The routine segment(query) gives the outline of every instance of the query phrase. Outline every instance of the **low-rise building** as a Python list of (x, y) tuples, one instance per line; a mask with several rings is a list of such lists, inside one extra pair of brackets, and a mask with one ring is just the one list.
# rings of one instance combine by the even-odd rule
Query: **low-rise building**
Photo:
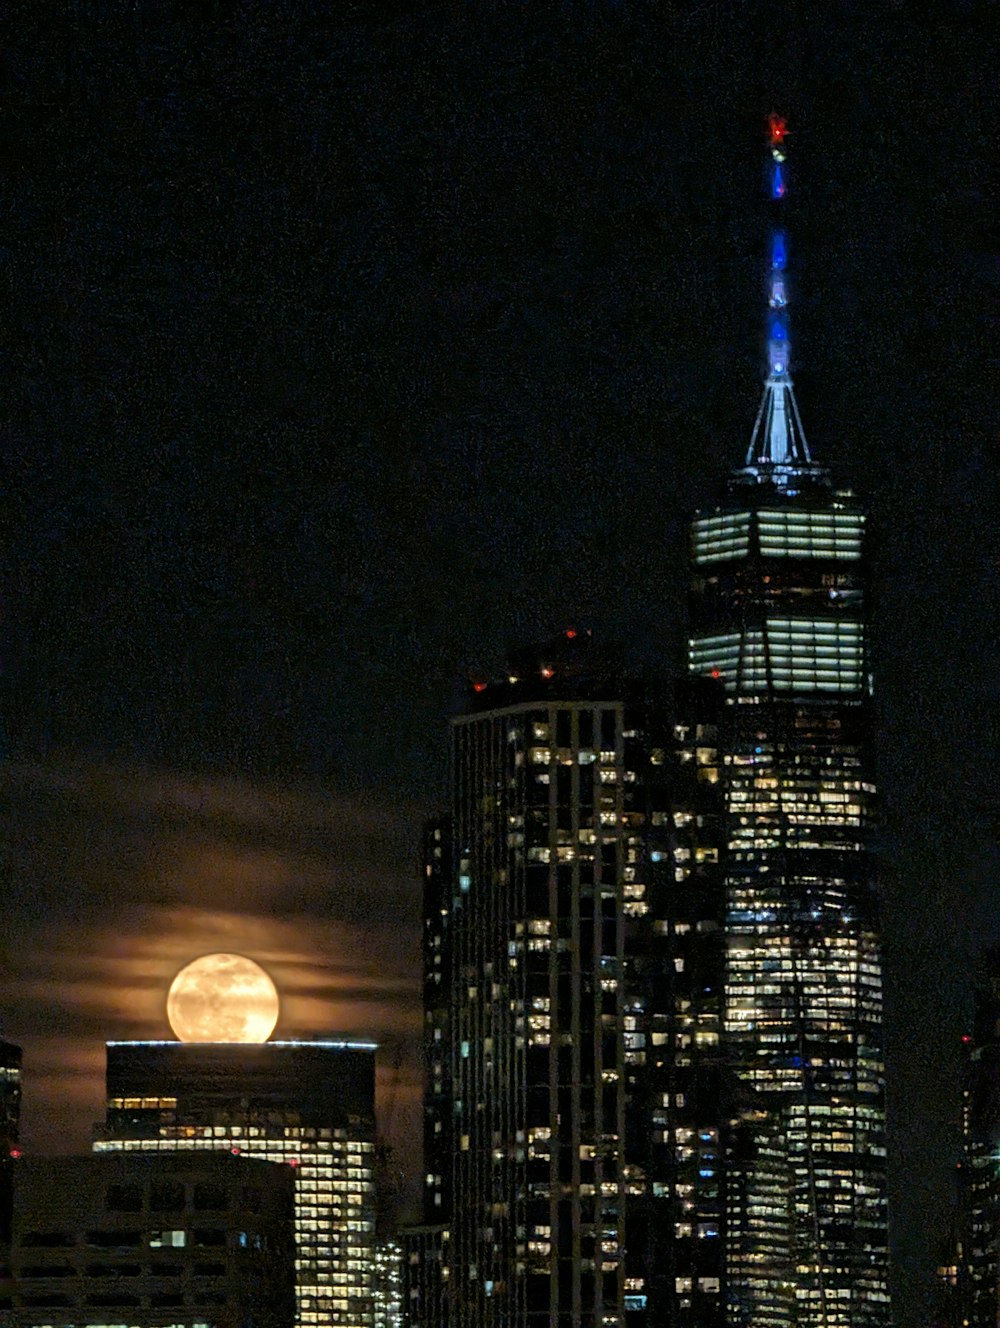
[(294, 1172), (289, 1166), (225, 1153), (194, 1152), (155, 1154), (117, 1154), (21, 1160), (15, 1174), (10, 1279), (0, 1301), (0, 1322), (16, 1328), (187, 1328), (292, 1328), (295, 1316)]

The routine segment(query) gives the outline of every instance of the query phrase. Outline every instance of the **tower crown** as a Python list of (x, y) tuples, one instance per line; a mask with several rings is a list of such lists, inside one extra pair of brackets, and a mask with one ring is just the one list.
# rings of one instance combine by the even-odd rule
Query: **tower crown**
[(775, 214), (770, 237), (767, 282), (766, 335), (767, 357), (764, 391), (742, 469), (735, 473), (736, 482), (765, 483), (793, 494), (802, 483), (827, 483), (825, 472), (813, 462), (801, 420), (791, 378), (791, 343), (789, 317), (788, 240), (781, 223), (788, 190), (787, 125), (784, 118), (771, 114), (768, 123), (769, 152), (767, 178), (769, 195)]

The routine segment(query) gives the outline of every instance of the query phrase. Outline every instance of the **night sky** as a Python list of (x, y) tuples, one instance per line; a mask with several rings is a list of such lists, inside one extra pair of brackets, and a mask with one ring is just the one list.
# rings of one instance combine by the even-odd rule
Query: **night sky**
[(172, 972), (206, 949), (244, 950), (271, 970), (285, 996), (282, 1034), (372, 1034), (385, 1044), (380, 1098), (407, 1174), (418, 1175), (419, 826), (444, 800), (447, 722), (471, 673), (494, 669), (506, 648), (576, 622), (625, 640), (637, 666), (679, 663), (684, 633), (685, 520), (742, 457), (760, 393), (765, 113), (780, 109), (790, 123), (792, 318), (800, 406), (814, 455), (856, 482), (873, 510), (889, 1077), (899, 1326), (925, 1324), (931, 1272), (949, 1228), (958, 1107), (957, 1053), (975, 955), (1000, 934), (995, 847), (998, 489), (993, 459), (1000, 333), (1000, 21), (991, 2), (865, 2), (293, 3), (54, 2), (8, 6), (0, 20), (0, 408), (10, 500), (5, 512), (6, 694), (4, 975), (0, 1032), (26, 1048), (25, 1145), (36, 1152), (83, 1150), (101, 1109), (104, 1038), (167, 1036), (162, 1003)]

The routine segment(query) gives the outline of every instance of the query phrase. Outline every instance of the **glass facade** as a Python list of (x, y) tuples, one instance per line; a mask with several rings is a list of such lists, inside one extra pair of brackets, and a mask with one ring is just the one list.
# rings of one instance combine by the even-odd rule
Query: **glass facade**
[(448, 1294), (448, 1281), (450, 1273), (449, 1245), (450, 1233), (448, 1228), (439, 1224), (409, 1227), (402, 1234), (404, 1257), (403, 1292), (404, 1322), (408, 1328), (447, 1328), (450, 1321), (450, 1306)]
[(625, 879), (629, 852), (624, 814), (632, 772), (626, 764), (622, 703), (566, 700), (462, 716), (453, 726), (454, 842), (453, 1072), (455, 1161), (452, 1287), (456, 1324), (476, 1328), (517, 1323), (545, 1325), (621, 1323), (624, 1288), (624, 1167), (625, 1057), (641, 1036), (619, 1033), (636, 1025), (622, 979), (625, 910), (646, 908), (639, 882)]
[(863, 629), (859, 623), (810, 618), (766, 616), (761, 626), (740, 632), (711, 635), (691, 640), (689, 660), (693, 672), (721, 678), (729, 689), (751, 694), (764, 689), (789, 692), (805, 690), (859, 694), (864, 687)]
[(106, 1120), (93, 1146), (96, 1152), (181, 1152), (199, 1150), (225, 1150), (285, 1163), (295, 1169), (295, 1207), (297, 1324), (302, 1328), (371, 1328), (374, 1310), (374, 1045), (355, 1043), (198, 1044), (200, 1043), (108, 1043), (108, 1095)]
[[(691, 693), (709, 692), (696, 720), (673, 724), (661, 687), (640, 688), (602, 666), (588, 642), (563, 642), (513, 658), (507, 679), (478, 689), (471, 710), (454, 721), (449, 873), (439, 880), (438, 827), (428, 835), (426, 938), (429, 1119), (438, 1109), (436, 1028), (447, 1028), (454, 1145), (445, 1184), (429, 1169), (429, 1191), (451, 1195), (442, 1275), (414, 1249), (409, 1300), (414, 1323), (430, 1322), (423, 1308), (443, 1286), (455, 1324), (547, 1328), (648, 1328), (661, 1322), (724, 1326), (725, 1175), (728, 1126), (720, 1111), (724, 1073), (720, 1059), (723, 981), (720, 770), (713, 712), (725, 695), (715, 682), (692, 684)], [(436, 973), (450, 974), (448, 1019), (440, 1012)]]
[(865, 514), (837, 503), (824, 511), (792, 510), (777, 507), (720, 513), (698, 517), (693, 524), (693, 553), (696, 566), (723, 562), (750, 556), (752, 532), (760, 553), (768, 557), (789, 558), (821, 558), (844, 561), (861, 559)]
[(727, 1255), (731, 1324), (848, 1328), (889, 1323), (880, 956), (870, 845), (874, 791), (871, 758), (870, 676), (866, 642), (864, 516), (849, 493), (835, 493), (812, 466), (774, 485), (764, 465), (736, 477), (728, 506), (694, 520), (692, 536), (692, 599), (689, 664), (692, 675), (717, 678), (727, 694), (719, 731), (719, 759), (725, 799), (724, 872), (726, 942), (724, 1028), (727, 1057), (749, 1095), (739, 1111), (741, 1145), (734, 1149), (728, 1182), (729, 1232)]

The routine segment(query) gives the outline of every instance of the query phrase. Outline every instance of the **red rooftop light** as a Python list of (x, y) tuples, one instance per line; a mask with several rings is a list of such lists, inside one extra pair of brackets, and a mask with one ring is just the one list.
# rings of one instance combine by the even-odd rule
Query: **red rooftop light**
[(565, 630), (565, 635), (567, 639), (573, 639), (577, 636), (577, 632), (574, 628), (569, 628)]
[(473, 690), (477, 693), (482, 693), (486, 689), (487, 685), (486, 683), (481, 681), (473, 683)]
[(11, 1148), (9, 1152), (10, 1158), (14, 1159), (18, 1159), (22, 1157), (22, 1151), (18, 1148)]
[(769, 116), (768, 122), (770, 139), (772, 144), (779, 145), (783, 142), (787, 132), (787, 123), (785, 118), (773, 114)]
[(718, 679), (721, 675), (720, 670), (714, 668), (711, 672), (711, 677), (714, 679)]
[(541, 677), (548, 679), (552, 677), (555, 671), (550, 667), (546, 666), (541, 669)]

